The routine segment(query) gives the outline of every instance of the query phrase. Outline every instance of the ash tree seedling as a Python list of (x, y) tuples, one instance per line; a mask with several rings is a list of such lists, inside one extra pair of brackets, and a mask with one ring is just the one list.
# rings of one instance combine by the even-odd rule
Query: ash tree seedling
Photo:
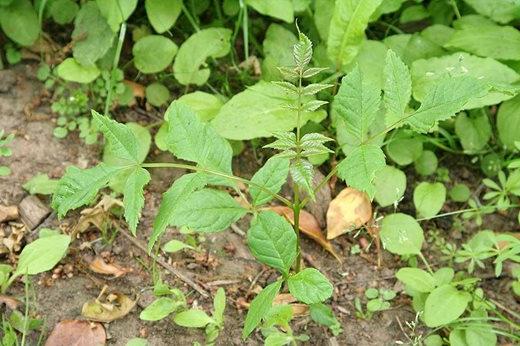
[[(286, 105), (297, 114), (296, 132), (275, 133), (276, 140), (267, 146), (279, 151), (249, 180), (233, 175), (231, 167), (232, 151), (229, 142), (217, 134), (211, 125), (201, 121), (190, 107), (177, 101), (173, 102), (166, 112), (167, 132), (164, 138), (164, 145), (175, 157), (193, 163), (147, 163), (143, 161), (141, 143), (135, 131), (129, 125), (125, 125), (92, 111), (94, 120), (105, 137), (112, 159), (89, 169), (69, 167), (58, 183), (51, 204), (61, 218), (70, 210), (91, 203), (101, 189), (117, 181), (123, 186), (124, 215), (131, 231), (135, 234), (144, 201), (143, 190), (150, 180), (149, 168), (177, 168), (191, 171), (175, 181), (163, 196), (148, 245), (150, 252), (168, 226), (185, 227), (204, 233), (222, 231), (247, 214), (253, 214), (247, 237), (249, 248), (258, 261), (279, 271), (281, 277), (263, 289), (252, 302), (244, 326), (243, 337), (247, 338), (262, 321), (271, 308), (274, 299), (285, 282), (290, 293), (299, 301), (309, 305), (322, 303), (332, 296), (333, 286), (325, 276), (314, 268), (300, 269), (301, 259), (299, 236), (299, 214), (308, 199), (313, 198), (316, 190), (312, 185), (314, 169), (308, 158), (331, 151), (324, 144), (333, 140), (318, 133), (301, 134), (300, 129), (304, 112), (314, 111), (327, 102), (307, 98), (330, 86), (325, 84), (314, 84), (304, 85), (304, 81), (319, 74), (324, 68), (307, 67), (312, 57), (312, 43), (305, 35), (300, 34), (299, 41), (294, 47), (294, 67), (280, 69), (287, 81), (277, 83), (281, 93), (290, 94), (297, 102)], [(168, 298), (161, 297), (143, 312), (144, 319), (159, 319), (175, 311), (178, 307)], [(293, 209), (296, 221), (293, 227), (284, 217), (261, 208), (275, 199)], [(292, 201), (277, 194), (290, 175), (295, 184)], [(193, 318), (200, 320), (201, 313), (188, 310), (175, 316), (175, 322), (184, 326), (184, 314), (187, 322)], [(217, 319), (208, 317), (205, 324), (207, 335), (214, 335), (222, 324)], [(249, 185), (249, 198), (245, 197), (238, 187), (237, 181)], [(230, 189), (243, 198), (245, 203), (240, 203), (228, 193)], [(303, 198), (303, 190), (309, 197)]]

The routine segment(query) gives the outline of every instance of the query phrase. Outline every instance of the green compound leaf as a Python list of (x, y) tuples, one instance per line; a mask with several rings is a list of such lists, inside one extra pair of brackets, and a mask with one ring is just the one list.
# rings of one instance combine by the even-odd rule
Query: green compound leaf
[(411, 125), (416, 131), (424, 133), (431, 131), (438, 121), (446, 120), (454, 116), (455, 114), (464, 109), (465, 105), (472, 99), (476, 97), (481, 97), (485, 95), (490, 87), (480, 80), (469, 76), (453, 77), (445, 76), (432, 85), (431, 89), (425, 96), (418, 110), (411, 115), (405, 122)]
[(180, 102), (174, 101), (166, 111), (165, 118), (168, 122), (169, 129), (167, 141), (168, 141), (168, 149), (176, 156), (181, 159), (196, 162), (198, 166), (227, 174), (231, 174), (232, 149), (229, 143), (217, 134), (215, 130), (208, 124), (201, 121), (190, 107)]
[(406, 267), (406, 268), (400, 268), (396, 274), (396, 278), (413, 290), (418, 292), (427, 293), (433, 291), (435, 287), (435, 281), (433, 276), (429, 273), (421, 269), (417, 268)]
[[(264, 166), (257, 171), (251, 180), (252, 183), (262, 186), (273, 193), (278, 193), (285, 182), (286, 182), (289, 171), (289, 165), (290, 161), (286, 158), (276, 157), (271, 157), (264, 165)], [(273, 199), (272, 195), (263, 190), (252, 185), (250, 188), (250, 192), (252, 199), (253, 205), (258, 206), (267, 203)]]
[(278, 293), (282, 285), (283, 281), (280, 280), (270, 284), (261, 291), (253, 300), (250, 305), (249, 310), (246, 317), (242, 334), (242, 338), (245, 340), (258, 325), (262, 319), (270, 310), (275, 297)]
[(149, 305), (140, 313), (139, 318), (145, 321), (157, 321), (162, 319), (166, 317), (177, 310), (180, 306), (179, 302), (173, 299), (166, 297), (160, 297), (154, 301)]
[(90, 66), (84, 66), (78, 63), (78, 61), (74, 58), (67, 58), (57, 66), (57, 73), (59, 77), (65, 80), (78, 83), (87, 84), (93, 82), (101, 73), (97, 66), (94, 65)]
[(295, 233), (290, 224), (281, 216), (271, 211), (261, 211), (253, 220), (247, 235), (248, 241), (248, 245), (253, 255), (261, 262), (280, 271), (284, 275), (286, 276), (296, 257), (296, 243), (297, 241)]
[(98, 7), (94, 1), (90, 1), (83, 4), (75, 19), (74, 26), (74, 30), (72, 33), (72, 39), (75, 43), (72, 49), (74, 58), (81, 64), (87, 66), (92, 66), (98, 60), (105, 55), (112, 46), (114, 33), (108, 24), (106, 20), (101, 14)]
[(232, 33), (230, 29), (216, 28), (208, 28), (200, 31), (189, 37), (181, 46), (173, 66), (175, 78), (183, 85), (187, 85), (191, 84), (202, 85), (208, 80), (210, 73), (210, 68), (200, 68), (209, 57), (215, 58), (219, 58), (228, 54), (230, 50), (230, 40)]
[(147, 15), (151, 25), (157, 33), (162, 33), (170, 29), (175, 23), (180, 14), (183, 5), (182, 0), (145, 0), (145, 7)]
[(137, 167), (128, 177), (124, 189), (124, 196), (123, 200), (125, 221), (126, 220), (133, 235), (136, 235), (136, 230), (144, 203), (144, 187), (151, 179), (149, 172), (145, 168)]
[(173, 213), (172, 217), (177, 227), (186, 226), (200, 232), (216, 232), (224, 230), (236, 221), (246, 214), (247, 210), (245, 209), (228, 194), (224, 192), (211, 189), (202, 189), (191, 194), (171, 212)]
[(53, 235), (41, 238), (38, 239), (25, 246), (20, 255), (16, 270), (13, 275), (18, 276), (27, 274), (30, 275), (34, 275), (52, 269), (65, 255), (71, 240), (70, 236), (61, 234), (57, 235)]
[(313, 165), (309, 161), (302, 159), (299, 160), (290, 165), (290, 170), (291, 176), (294, 182), (305, 189), (305, 191), (309, 194), (312, 199), (314, 199), (314, 192), (312, 182), (313, 182), (314, 170)]
[(315, 268), (307, 268), (296, 274), (289, 277), (287, 281), (290, 293), (298, 300), (306, 304), (312, 304), (321, 303), (332, 296), (333, 286), (327, 278)]
[(22, 46), (30, 46), (38, 39), (40, 32), (40, 27), (37, 14), (30, 1), (28, 0), (17, 0), (11, 2), (7, 7), (1, 7), (0, 14), (0, 27), (7, 36), (15, 42)]
[(121, 168), (117, 167), (108, 166), (102, 163), (92, 168), (83, 170), (73, 166), (68, 167), (64, 175), (58, 182), (52, 201), (52, 208), (56, 210), (59, 218), (63, 217), (68, 211), (90, 203), (95, 197), (100, 189), (106, 186), (111, 178), (121, 171)]
[(92, 111), (92, 115), (99, 127), (99, 129), (104, 135), (110, 145), (112, 157), (121, 160), (121, 164), (126, 163), (127, 165), (140, 164), (141, 162), (138, 152), (138, 140), (132, 130), (126, 125), (117, 122), (106, 116), (100, 114), (93, 110)]
[(196, 173), (191, 173), (184, 175), (175, 181), (169, 189), (164, 194), (159, 209), (159, 211), (154, 221), (153, 231), (148, 244), (148, 250), (151, 251), (156, 241), (164, 232), (169, 225), (175, 225), (174, 215), (175, 216), (174, 210), (176, 210), (179, 204), (184, 202), (194, 191), (202, 189), (206, 185), (207, 181), (204, 174)]
[(388, 50), (386, 57), (384, 72), (384, 95), (383, 100), (386, 110), (385, 122), (387, 126), (392, 126), (405, 116), (405, 112), (411, 97), (412, 83), (409, 69), (394, 51)]
[(132, 51), (134, 58), (134, 63), (137, 69), (143, 73), (147, 73), (147, 74), (160, 72), (169, 66), (178, 50), (177, 45), (169, 39), (160, 35), (150, 35), (142, 38), (134, 44)]
[[(220, 135), (228, 139), (239, 140), (251, 139), (261, 137), (271, 137), (275, 133), (289, 131), (295, 128), (297, 124), (297, 111), (288, 107), (297, 107), (297, 97), (279, 86), (261, 80), (260, 82), (233, 96), (228, 102), (224, 104), (215, 118), (212, 122), (213, 126)], [(302, 112), (300, 121), (302, 127), (309, 119), (319, 123), (327, 115), (323, 109), (311, 112)], [(303, 100), (304, 103), (313, 99), (313, 97), (305, 97)]]
[(364, 79), (358, 65), (348, 75), (343, 78), (339, 91), (334, 100), (334, 108), (338, 115), (344, 119), (348, 133), (356, 139), (358, 143), (362, 143), (367, 139), (367, 135), (370, 127), (374, 121), (380, 104), (380, 90), (372, 84), (367, 83)]
[(378, 146), (371, 144), (366, 144), (355, 148), (345, 159), (338, 164), (338, 176), (342, 179), (346, 181), (348, 185), (366, 193), (372, 198), (376, 192), (374, 182), (373, 182), (378, 171), (385, 167), (385, 156), (382, 150)]
[(414, 204), (417, 211), (419, 217), (429, 218), (435, 216), (442, 208), (446, 199), (446, 188), (442, 183), (438, 182), (436, 183), (422, 182), (414, 189), (413, 198)]
[(466, 292), (460, 291), (448, 284), (438, 287), (429, 294), (426, 300), (424, 310), (424, 321), (427, 326), (433, 328), (448, 324), (454, 321), (463, 314), (471, 298), (471, 296)]
[(412, 217), (408, 215), (400, 213), (397, 213), (386, 216), (381, 223), (381, 230), (380, 234), (381, 240), (385, 249), (395, 254), (402, 255), (415, 255), (419, 254), (424, 240), (423, 230), (417, 221)]
[(327, 51), (329, 59), (333, 62), (337, 70), (341, 70), (341, 68), (353, 61), (357, 54), (365, 36), (364, 32), (372, 15), (383, 0), (352, 0), (350, 1), (336, 1), (333, 14), (328, 31)]

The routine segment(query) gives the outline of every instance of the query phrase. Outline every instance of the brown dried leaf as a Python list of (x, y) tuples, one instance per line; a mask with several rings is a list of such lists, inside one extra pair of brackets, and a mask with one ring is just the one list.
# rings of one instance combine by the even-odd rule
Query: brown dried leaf
[(5, 304), (8, 308), (12, 310), (16, 310), (17, 308), (21, 303), (20, 301), (15, 298), (14, 297), (0, 294), (0, 305)]
[(106, 263), (101, 257), (97, 256), (89, 264), (89, 269), (99, 274), (112, 275), (117, 278), (123, 276), (131, 270), (124, 268), (119, 265), (115, 263)]
[(281, 293), (276, 296), (273, 302), (274, 305), (290, 305), (293, 311), (293, 315), (294, 317), (298, 317), (305, 316), (309, 314), (309, 309), (308, 305), (299, 303), (295, 303), (298, 301), (291, 294), (287, 293)]
[(340, 235), (361, 227), (372, 219), (372, 208), (371, 203), (366, 193), (357, 190), (352, 188), (345, 188), (332, 201), (327, 212), (327, 239), (334, 239)]
[(6, 206), (0, 205), (0, 222), (5, 222), (14, 220), (18, 219), (19, 215), (17, 206)]
[[(327, 240), (323, 234), (315, 217), (311, 214), (304, 210), (300, 210), (299, 225), (301, 232), (305, 234), (322, 246), (325, 250), (332, 254), (340, 263), (341, 259), (335, 251), (331, 243)], [(292, 209), (284, 206), (274, 206), (267, 208), (286, 218), (290, 223), (294, 225), (294, 213)]]
[(131, 311), (136, 304), (136, 301), (131, 300), (128, 296), (120, 293), (112, 293), (110, 302), (102, 302), (97, 298), (85, 302), (82, 308), (82, 315), (89, 320), (107, 323), (123, 317)]
[(130, 87), (132, 91), (134, 97), (144, 99), (145, 97), (145, 89), (144, 85), (137, 83), (133, 81), (128, 80), (124, 80), (123, 83)]
[(92, 208), (87, 208), (81, 211), (81, 216), (73, 230), (74, 235), (81, 233), (87, 230), (90, 226), (94, 226), (98, 229), (103, 231), (108, 228), (106, 227), (115, 226), (115, 224), (112, 220), (112, 215), (109, 210), (114, 207), (122, 206), (122, 202), (119, 200), (109, 196), (105, 195), (97, 205)]
[(65, 320), (60, 322), (55, 326), (45, 344), (45, 346), (98, 346), (105, 345), (106, 341), (106, 333), (102, 324), (83, 320)]

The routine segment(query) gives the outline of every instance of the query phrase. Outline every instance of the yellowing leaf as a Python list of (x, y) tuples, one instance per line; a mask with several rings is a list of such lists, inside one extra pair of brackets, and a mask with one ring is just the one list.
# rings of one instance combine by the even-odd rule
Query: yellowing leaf
[(371, 203), (366, 193), (361, 192), (353, 188), (344, 188), (330, 204), (327, 213), (327, 239), (334, 239), (340, 235), (355, 229), (359, 228), (368, 222), (372, 217), (372, 208)]
[(97, 298), (87, 301), (82, 308), (82, 315), (89, 320), (107, 323), (123, 317), (131, 311), (137, 302), (132, 300), (128, 296), (118, 293), (114, 294), (107, 295), (107, 302), (102, 302)]

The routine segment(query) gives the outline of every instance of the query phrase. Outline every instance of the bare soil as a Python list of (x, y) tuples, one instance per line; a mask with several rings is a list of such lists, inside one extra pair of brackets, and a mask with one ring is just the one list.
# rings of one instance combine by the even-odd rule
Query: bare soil
[[(150, 345), (190, 345), (195, 341), (204, 342), (203, 332), (178, 327), (170, 321), (146, 322), (139, 319), (140, 310), (152, 301), (152, 260), (123, 234), (118, 234), (110, 245), (96, 240), (91, 248), (80, 249), (81, 244), (101, 237), (99, 231), (91, 230), (81, 234), (72, 244), (69, 254), (61, 263), (73, 265), (72, 277), (51, 278), (52, 273), (42, 274), (33, 280), (34, 296), (31, 307), (34, 314), (43, 318), (45, 335), (62, 319), (81, 319), (81, 308), (84, 302), (97, 296), (105, 284), (110, 291), (123, 293), (139, 300), (135, 308), (126, 316), (105, 325), (109, 345), (125, 345), (130, 338), (146, 337)], [(0, 71), (0, 127), (8, 133), (16, 133), (16, 138), (12, 144), (13, 154), (10, 158), (0, 158), (0, 164), (9, 165), (13, 173), (7, 177), (0, 177), (0, 205), (17, 205), (27, 193), (21, 187), (26, 181), (40, 171), (58, 179), (69, 165), (88, 167), (96, 164), (102, 149), (98, 146), (86, 146), (74, 133), (61, 141), (52, 136), (54, 117), (46, 104), (40, 104), (42, 86), (34, 77), (36, 68), (31, 65), (19, 65), (16, 69)], [(299, 317), (294, 323), (296, 333), (307, 333), (311, 337), (309, 345), (391, 345), (398, 341), (407, 342), (405, 333), (399, 325), (416, 318), (406, 295), (400, 294), (392, 303), (392, 309), (377, 314), (370, 320), (355, 318), (354, 297), (362, 297), (368, 287), (402, 289), (392, 275), (399, 260), (384, 252), (382, 268), (377, 267), (375, 247), (361, 255), (350, 255), (350, 248), (359, 241), (348, 234), (334, 241), (335, 248), (344, 260), (341, 264), (312, 241), (305, 239), (303, 245), (307, 266), (317, 266), (335, 285), (332, 306), (343, 327), (343, 333), (334, 338), (326, 328), (318, 326), (308, 317)], [(226, 290), (228, 301), (225, 317), (225, 328), (218, 340), (218, 345), (261, 345), (260, 335), (256, 334), (246, 342), (241, 341), (241, 328), (247, 311), (243, 302), (250, 302), (261, 287), (275, 279), (277, 274), (254, 261), (247, 248), (244, 237), (235, 230), (228, 230), (222, 233), (206, 235), (202, 241), (203, 253), (177, 253), (166, 260), (212, 294), (221, 286)], [(147, 191), (143, 218), (138, 228), (138, 238), (141, 243), (146, 244), (162, 194), (182, 171), (152, 170), (152, 182)], [(107, 255), (118, 263), (133, 271), (117, 279), (94, 273), (88, 269), (87, 259), (96, 255)], [(520, 306), (511, 296), (507, 280), (489, 278), (485, 283), (488, 293), (513, 310), (520, 311)], [(425, 229), (439, 229), (448, 240), (453, 241), (468, 237), (478, 229), (473, 225), (465, 224), (463, 234), (452, 228), (451, 217), (423, 224)], [(203, 297), (162, 267), (158, 265), (163, 280), (189, 294), (189, 303), (211, 310), (211, 299)], [(475, 190), (479, 183), (478, 172), (469, 162), (447, 162), (451, 172), (464, 172), (452, 179), (469, 183)], [(500, 231), (519, 230), (513, 215), (495, 215), (487, 218), (484, 227)], [(250, 175), (258, 164), (251, 154), (247, 152), (235, 160), (235, 173), (245, 176)], [(77, 221), (79, 213), (75, 212), (59, 222), (53, 214), (43, 222), (46, 227), (60, 227), (67, 232)], [(172, 160), (166, 154), (153, 151), (150, 161)], [(17, 282), (9, 293), (23, 298), (23, 285)], [(129, 110), (122, 118), (141, 122), (144, 118)], [(408, 194), (400, 210), (414, 214)], [(171, 230), (163, 236), (164, 241), (178, 235), (177, 231)], [(321, 199), (322, 205), (314, 209), (326, 210), (327, 196)], [(447, 204), (443, 211), (449, 211), (460, 206)], [(415, 178), (410, 170), (408, 185), (412, 185)], [(247, 221), (237, 225), (242, 230), (247, 230)], [(51, 204), (47, 198), (41, 198), (44, 203)], [(33, 335), (32, 343), (38, 336)]]

